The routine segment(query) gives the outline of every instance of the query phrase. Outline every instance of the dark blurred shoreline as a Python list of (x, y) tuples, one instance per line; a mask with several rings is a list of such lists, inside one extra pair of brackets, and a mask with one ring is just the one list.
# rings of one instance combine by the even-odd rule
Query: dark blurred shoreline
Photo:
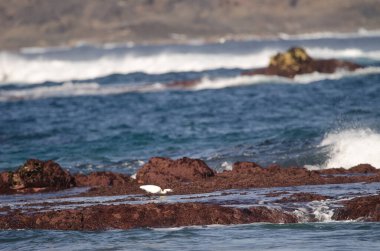
[(11, 0), (0, 2), (0, 50), (16, 50), (26, 47), (42, 47), (73, 46), (83, 43), (97, 44), (114, 43), (155, 44), (164, 43), (217, 42), (234, 39), (238, 40), (262, 37), (276, 37), (282, 33), (291, 35), (324, 32), (354, 33), (360, 29), (375, 30), (380, 30), (380, 5), (378, 0), (285, 0), (281, 1), (273, 0), (211, 0), (207, 1), (197, 0), (188, 1), (178, 0), (109, 0), (105, 1), (99, 0)]

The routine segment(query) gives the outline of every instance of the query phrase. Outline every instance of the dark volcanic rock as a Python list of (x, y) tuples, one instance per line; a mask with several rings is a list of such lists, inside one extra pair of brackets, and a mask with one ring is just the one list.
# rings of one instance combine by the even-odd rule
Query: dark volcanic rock
[(137, 173), (136, 177), (138, 182), (148, 184), (153, 184), (165, 187), (171, 186), (174, 182), (190, 182), (198, 180), (203, 180), (207, 178), (211, 177), (215, 175), (215, 173), (212, 169), (208, 167), (206, 163), (201, 160), (195, 159), (185, 158), (187, 157), (176, 160), (172, 160), (168, 158), (156, 157), (150, 159), (148, 163), (143, 166)]
[(224, 207), (219, 205), (196, 203), (155, 204), (133, 205), (104, 205), (94, 206), (77, 209), (32, 213), (10, 212), (5, 215), (0, 215), (0, 229), (18, 229), (22, 228), (33, 229), (47, 229), (80, 230), (125, 229), (144, 227), (173, 227), (195, 225), (224, 224), (237, 224), (257, 222), (286, 223), (297, 223), (297, 218), (293, 215), (279, 210), (262, 207), (256, 207), (243, 209)]
[(271, 57), (269, 66), (268, 67), (245, 72), (242, 74), (247, 75), (275, 75), (289, 78), (293, 78), (297, 75), (302, 74), (306, 74), (315, 72), (326, 73), (333, 73), (341, 69), (349, 71), (352, 71), (363, 67), (359, 65), (351, 62), (338, 60), (334, 59), (315, 59), (309, 56), (303, 48), (295, 47), (283, 53), (279, 53), (272, 57)]
[(333, 216), (333, 220), (356, 220), (360, 219), (366, 221), (380, 221), (380, 195), (376, 195), (374, 196), (370, 196), (355, 198), (351, 200), (347, 201), (343, 203), (344, 207), (336, 210)]
[(1, 176), (1, 183), (0, 187), (1, 189), (0, 193), (19, 192), (34, 192), (56, 190), (64, 189), (69, 188), (75, 185), (75, 181), (68, 171), (62, 169), (60, 165), (50, 160), (48, 161), (42, 161), (34, 159), (29, 159), (24, 165), (14, 172), (2, 173)]

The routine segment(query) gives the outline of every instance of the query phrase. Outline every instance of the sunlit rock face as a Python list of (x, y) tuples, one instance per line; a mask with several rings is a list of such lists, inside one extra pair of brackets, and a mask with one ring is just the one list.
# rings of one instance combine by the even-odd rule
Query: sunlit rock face
[(353, 71), (357, 69), (362, 68), (362, 66), (348, 61), (344, 61), (335, 59), (315, 59), (308, 55), (305, 49), (298, 47), (294, 47), (283, 53), (279, 53), (271, 57), (268, 67), (249, 71), (242, 73), (245, 75), (275, 75), (290, 78), (294, 78), (296, 75), (314, 73), (312, 72), (327, 73), (333, 73), (340, 70)]

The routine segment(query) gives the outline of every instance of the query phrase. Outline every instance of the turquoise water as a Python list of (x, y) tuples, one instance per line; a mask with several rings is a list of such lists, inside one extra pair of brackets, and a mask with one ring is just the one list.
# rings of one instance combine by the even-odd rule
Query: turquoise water
[[(277, 163), (285, 166), (304, 165), (316, 168), (333, 167), (348, 167), (361, 163), (369, 163), (380, 168), (380, 37), (367, 35), (362, 37), (268, 40), (201, 45), (128, 46), (100, 47), (83, 46), (72, 48), (37, 50), (25, 50), (19, 53), (0, 52), (0, 171), (13, 170), (29, 158), (52, 159), (73, 172), (108, 170), (132, 174), (152, 156), (183, 157), (201, 158), (218, 171), (231, 168), (233, 162), (239, 160), (255, 161), (263, 165)], [(173, 229), (140, 229), (125, 231), (112, 230), (99, 232), (86, 232), (13, 230), (0, 232), (0, 250), (136, 250), (322, 250), (379, 250), (379, 223), (331, 223), (283, 225), (266, 224), (196, 227)], [(351, 74), (343, 71), (335, 74), (311, 74), (291, 80), (277, 77), (251, 76), (239, 76), (244, 69), (266, 66), (270, 55), (294, 45), (305, 46), (312, 56), (325, 58), (334, 57), (355, 61), (364, 65), (368, 68)], [(193, 89), (168, 89), (166, 82), (202, 79)], [(1, 197), (0, 203), (5, 204), (9, 198)]]

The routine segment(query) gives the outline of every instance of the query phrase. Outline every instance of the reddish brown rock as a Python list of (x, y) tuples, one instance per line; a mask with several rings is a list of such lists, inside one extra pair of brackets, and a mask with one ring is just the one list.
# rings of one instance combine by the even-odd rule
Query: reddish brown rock
[(78, 174), (74, 175), (75, 181), (77, 186), (101, 186), (105, 187), (112, 186), (119, 186), (127, 184), (131, 181), (130, 177), (126, 175), (117, 173), (109, 172), (94, 172), (87, 175), (82, 174)]
[(183, 158), (176, 160), (172, 160), (168, 158), (156, 157), (150, 159), (148, 163), (143, 166), (137, 173), (136, 177), (139, 183), (152, 184), (161, 186), (165, 188), (173, 185), (173, 183), (180, 182), (190, 182), (200, 180), (202, 181), (206, 179), (215, 175), (215, 173), (212, 169), (208, 167), (206, 163), (201, 160), (197, 159)]
[(289, 78), (293, 78), (297, 75), (302, 74), (306, 74), (315, 72), (326, 73), (333, 73), (339, 70), (343, 70), (352, 71), (363, 67), (359, 65), (351, 62), (338, 60), (334, 59), (315, 59), (309, 56), (303, 48), (298, 47), (294, 47), (283, 53), (279, 53), (272, 57), (271, 57), (269, 67), (244, 72), (243, 75), (273, 75), (285, 77)]
[(380, 170), (378, 169), (377, 169), (369, 164), (359, 164), (359, 165), (352, 167), (348, 169), (342, 168), (335, 168), (325, 169), (317, 171), (318, 173), (326, 175), (343, 174), (375, 174), (380, 172)]
[(68, 171), (62, 169), (59, 164), (52, 161), (42, 161), (34, 159), (29, 159), (24, 165), (14, 172), (2, 173), (1, 176), (1, 192), (4, 193), (13, 192), (17, 193), (46, 191), (57, 190), (69, 188), (75, 185), (75, 181)]
[(262, 169), (262, 167), (256, 163), (254, 162), (235, 162), (233, 165), (233, 167), (232, 172), (235, 173), (240, 173), (240, 174), (244, 173), (248, 173), (248, 174), (256, 172), (260, 172)]
[(368, 196), (356, 198), (345, 202), (343, 204), (344, 207), (336, 210), (333, 216), (333, 220), (353, 220), (376, 221), (380, 221), (380, 195), (376, 195), (374, 196)]
[(33, 229), (86, 230), (117, 229), (125, 229), (147, 227), (173, 227), (195, 225), (224, 224), (237, 224), (257, 222), (286, 223), (297, 223), (297, 218), (293, 215), (279, 210), (262, 207), (256, 207), (244, 209), (233, 208), (210, 204), (193, 203), (159, 204), (132, 205), (104, 205), (94, 206), (77, 209), (32, 213), (10, 212), (6, 215), (0, 215), (0, 229), (18, 229), (22, 228)]
[(87, 175), (82, 174), (78, 174), (74, 175), (75, 182), (77, 186), (84, 186), (93, 187), (84, 195), (91, 196), (103, 195), (128, 194), (132, 194), (130, 193), (138, 194), (143, 191), (139, 188), (139, 184), (133, 179), (132, 179), (127, 175), (118, 173), (108, 172), (95, 172)]
[(376, 172), (380, 171), (371, 165), (367, 164), (359, 164), (359, 165), (352, 167), (349, 170), (349, 172), (358, 173), (362, 173), (366, 174), (367, 173), (378, 173)]

